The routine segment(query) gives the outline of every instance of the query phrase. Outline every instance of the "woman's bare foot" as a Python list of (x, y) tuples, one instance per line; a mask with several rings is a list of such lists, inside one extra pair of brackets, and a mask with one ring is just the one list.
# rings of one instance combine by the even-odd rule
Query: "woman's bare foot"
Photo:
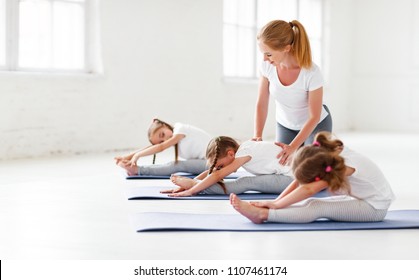
[(122, 161), (120, 161), (117, 165), (125, 169), (129, 177), (130, 176), (138, 175), (138, 166), (132, 165), (128, 162), (129, 163), (126, 163)]
[(241, 200), (237, 195), (232, 193), (231, 195), (230, 193), (230, 202), (234, 209), (254, 223), (258, 224), (262, 223), (267, 219), (269, 210), (266, 208), (261, 208), (254, 206), (251, 204), (247, 202)]
[(196, 185), (198, 182), (197, 180), (187, 177), (185, 177), (177, 175), (171, 175), (170, 179), (172, 182), (174, 184), (178, 186), (182, 187), (186, 189), (189, 189)]

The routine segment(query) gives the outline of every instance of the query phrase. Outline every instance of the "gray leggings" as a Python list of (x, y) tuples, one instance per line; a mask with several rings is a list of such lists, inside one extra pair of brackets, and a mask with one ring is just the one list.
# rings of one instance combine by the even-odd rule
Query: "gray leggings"
[[(313, 143), (315, 135), (319, 132), (324, 131), (326, 131), (331, 132), (332, 130), (333, 124), (331, 115), (329, 110), (327, 106), (323, 104), (323, 106), (328, 113), (328, 116), (324, 119), (318, 124), (310, 135), (306, 140), (304, 144), (309, 145)], [(300, 131), (298, 130), (292, 130), (281, 125), (281, 124), (277, 123), (276, 134), (276, 141), (281, 142), (289, 145)]]
[(158, 164), (150, 165), (138, 166), (138, 174), (141, 175), (162, 175), (160, 176), (170, 175), (177, 172), (183, 172), (195, 174), (199, 174), (208, 169), (206, 165), (206, 159), (191, 159), (189, 160), (179, 160), (176, 164), (175, 161), (164, 164)]
[[(233, 193), (238, 194), (243, 193), (247, 191), (257, 191), (263, 193), (271, 193), (278, 194), (282, 192), (294, 179), (291, 177), (280, 174), (270, 174), (268, 175), (246, 176), (237, 179), (231, 180), (225, 180), (224, 183), (227, 190), (227, 194)], [(223, 189), (219, 184), (215, 184), (210, 187), (202, 191), (201, 193), (206, 194), (225, 194)]]
[(334, 221), (351, 222), (375, 222), (382, 221), (387, 213), (387, 209), (376, 209), (363, 200), (355, 199), (345, 196), (335, 196), (337, 197), (317, 198), (310, 198), (304, 201), (300, 204), (296, 204), (282, 209), (269, 209), (267, 222), (286, 223), (309, 223), (321, 218), (326, 218)]

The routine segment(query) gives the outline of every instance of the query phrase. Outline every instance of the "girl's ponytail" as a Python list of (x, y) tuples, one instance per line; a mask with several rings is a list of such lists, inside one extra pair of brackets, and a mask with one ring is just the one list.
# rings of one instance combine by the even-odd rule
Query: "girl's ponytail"
[(320, 132), (316, 134), (314, 139), (315, 139), (314, 143), (318, 143), (318, 145), (332, 152), (340, 152), (343, 148), (344, 145), (342, 141), (338, 139), (333, 138), (331, 133), (327, 132)]
[(299, 21), (294, 20), (289, 23), (294, 33), (294, 39), (291, 45), (292, 47), (293, 53), (296, 58), (298, 63), (300, 67), (305, 68), (311, 68), (312, 64), (312, 57), (310, 44), (308, 36), (304, 27)]
[(339, 155), (339, 153), (343, 147), (343, 142), (337, 139), (332, 139), (329, 133), (322, 132), (316, 135), (314, 145), (305, 146), (299, 149), (294, 157), (292, 164), (292, 168), (296, 179), (301, 184), (306, 184), (317, 181), (322, 180), (327, 182), (329, 190), (334, 193), (350, 193), (350, 186), (345, 175), (346, 169), (344, 158)]

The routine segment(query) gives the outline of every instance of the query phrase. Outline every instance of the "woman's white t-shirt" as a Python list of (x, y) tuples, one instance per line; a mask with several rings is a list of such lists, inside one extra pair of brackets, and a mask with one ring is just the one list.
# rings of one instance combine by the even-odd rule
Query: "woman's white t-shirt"
[(251, 157), (250, 161), (246, 162), (242, 167), (247, 171), (255, 175), (270, 174), (283, 174), (288, 176), (292, 176), (291, 168), (288, 166), (280, 165), (277, 156), (283, 149), (275, 144), (276, 143), (265, 141), (253, 141), (249, 140), (242, 143), (237, 151), (235, 155), (236, 158), (240, 157), (249, 156)]
[[(277, 72), (277, 68), (268, 61), (264, 61), (261, 66), (260, 71), (262, 76), (266, 77), (269, 81), (269, 92), (274, 97), (276, 105), (276, 121), (284, 127), (294, 130), (300, 130), (308, 119), (309, 117), (308, 92), (318, 89), (323, 86), (323, 78), (319, 67), (315, 64), (309, 69), (301, 68), (298, 78), (294, 83), (288, 86), (283, 85), (280, 81)], [(328, 114), (326, 110), (322, 108), (321, 116), (319, 122), (326, 118)]]
[(178, 153), (180, 158), (187, 159), (205, 159), (207, 146), (212, 137), (208, 133), (201, 129), (188, 124), (179, 123), (175, 123), (173, 133), (174, 135), (179, 134), (186, 136), (178, 142)]
[(356, 198), (366, 201), (376, 209), (388, 209), (391, 203), (395, 198), (389, 183), (382, 172), (376, 164), (366, 157), (345, 147), (340, 155), (345, 159), (345, 165), (354, 168), (355, 172), (350, 176), (348, 176), (348, 180), (351, 187), (350, 195)]

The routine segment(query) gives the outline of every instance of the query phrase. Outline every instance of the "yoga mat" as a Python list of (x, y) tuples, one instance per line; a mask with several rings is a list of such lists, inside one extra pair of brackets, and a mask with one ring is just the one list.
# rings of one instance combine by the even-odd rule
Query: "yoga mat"
[[(172, 199), (195, 200), (228, 200), (230, 195), (219, 194), (221, 195), (213, 194), (215, 195), (207, 194), (199, 194), (194, 196), (186, 197), (169, 197), (168, 194), (163, 194), (159, 192), (163, 190), (173, 189), (177, 186), (170, 187), (170, 186), (165, 187), (157, 186), (143, 186), (145, 187), (140, 187), (128, 189), (125, 192), (128, 199), (129, 200), (158, 199)], [(246, 200), (274, 199), (280, 194), (253, 192), (249, 192), (238, 194), (239, 198)], [(322, 191), (314, 195), (314, 197), (326, 197), (331, 195), (326, 191)]]
[[(160, 191), (163, 190), (167, 190), (172, 188), (176, 188), (176, 186), (171, 187), (169, 186), (165, 187), (157, 186), (148, 186), (142, 187), (133, 188), (126, 190), (126, 195), (128, 200), (159, 199), (172, 199), (195, 200), (228, 200), (230, 195), (221, 195), (199, 194), (194, 196), (186, 197), (169, 197), (168, 194), (161, 194)], [(270, 199), (275, 199), (279, 194), (270, 194), (255, 192), (248, 192), (237, 195), (242, 199), (247, 200)]]
[(419, 228), (419, 210), (396, 210), (389, 211), (383, 222), (336, 222), (327, 220), (317, 221), (311, 223), (301, 224), (273, 223), (255, 224), (250, 221), (239, 213), (235, 214), (192, 214), (180, 213), (152, 212), (140, 213), (132, 217), (132, 222), (137, 232), (154, 231), (311, 231), (334, 230), (357, 230), (400, 229)]
[[(126, 179), (130, 180), (135, 179), (170, 179), (170, 175), (134, 175), (130, 176), (125, 173), (125, 175)], [(234, 173), (233, 173), (226, 177), (224, 178), (227, 179), (236, 179), (243, 176), (254, 176), (254, 175), (248, 172), (244, 171), (239, 171)], [(177, 175), (182, 176), (190, 178), (194, 178), (200, 174), (195, 174), (180, 172), (174, 174)]]

